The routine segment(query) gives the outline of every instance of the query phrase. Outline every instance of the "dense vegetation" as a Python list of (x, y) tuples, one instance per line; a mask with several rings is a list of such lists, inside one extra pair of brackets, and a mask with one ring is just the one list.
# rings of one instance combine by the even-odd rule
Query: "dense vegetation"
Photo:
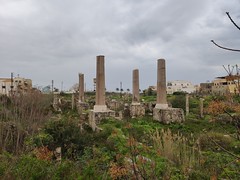
[[(55, 112), (51, 105), (52, 97), (36, 93), (13, 97), (0, 96), (0, 179), (195, 179), (240, 179), (240, 148), (238, 118), (239, 109), (238, 97), (232, 97), (230, 104), (229, 98), (208, 96), (204, 97), (204, 118), (199, 117), (199, 96), (190, 96), (190, 113), (183, 124), (174, 124), (164, 125), (153, 120), (150, 114), (144, 117), (135, 119), (126, 118), (122, 120), (117, 120), (113, 118), (103, 120), (99, 126), (103, 130), (94, 133), (86, 123), (82, 123), (76, 110), (72, 110), (67, 105), (62, 113)], [(185, 108), (185, 95), (181, 93), (168, 97), (168, 101), (175, 107)], [(142, 99), (145, 103), (155, 99), (155, 94), (149, 92), (143, 94)], [(121, 99), (115, 94), (108, 94), (108, 98)], [(56, 149), (61, 147), (61, 159), (56, 153)], [(94, 100), (93, 95), (89, 94), (87, 99)], [(71, 99), (64, 94), (62, 98)]]

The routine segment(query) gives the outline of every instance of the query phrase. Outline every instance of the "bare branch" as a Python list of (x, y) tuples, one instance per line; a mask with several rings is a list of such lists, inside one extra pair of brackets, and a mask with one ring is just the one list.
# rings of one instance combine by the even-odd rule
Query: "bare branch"
[(234, 26), (238, 28), (239, 31), (240, 29), (240, 28), (233, 20), (229, 14), (229, 12), (226, 12), (227, 15), (231, 21), (234, 25)]
[(221, 149), (225, 152), (234, 157), (238, 159), (240, 159), (240, 156), (237, 155), (227, 150), (219, 144), (212, 138), (207, 135), (208, 139), (211, 141)]
[(224, 47), (219, 45), (215, 42), (213, 41), (215, 40), (211, 40), (212, 43), (218, 47), (223, 49), (231, 51), (240, 52), (240, 50), (239, 49), (235, 49)]

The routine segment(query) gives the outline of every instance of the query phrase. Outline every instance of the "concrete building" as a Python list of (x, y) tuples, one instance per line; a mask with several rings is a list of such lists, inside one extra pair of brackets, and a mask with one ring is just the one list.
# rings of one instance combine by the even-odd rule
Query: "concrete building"
[(225, 76), (221, 77), (218, 77), (214, 80), (212, 82), (213, 84), (212, 89), (212, 93), (215, 94), (223, 95), (227, 93), (235, 94), (239, 92), (239, 77), (235, 76)]
[(212, 89), (213, 83), (208, 82), (206, 83), (200, 83), (200, 86), (198, 90), (196, 91), (202, 94), (212, 94)]
[[(175, 92), (183, 92), (192, 93), (197, 91), (197, 86), (193, 85), (190, 81), (180, 80), (175, 80), (171, 81), (168, 81), (166, 87), (167, 85), (167, 90), (166, 88), (167, 94), (173, 94)], [(157, 90), (157, 86), (149, 86), (149, 88), (151, 88), (155, 93)]]
[(12, 79), (10, 78), (0, 78), (0, 93), (1, 95), (5, 95), (9, 96), (11, 94), (11, 90), (13, 94), (14, 93), (18, 92), (23, 93), (30, 91), (32, 88), (32, 81), (31, 79), (27, 79), (19, 77), (16, 77)]
[(196, 91), (196, 87), (189, 81), (179, 80), (176, 80), (172, 81), (168, 81), (167, 84), (167, 94), (173, 94), (175, 92), (181, 92), (192, 93)]

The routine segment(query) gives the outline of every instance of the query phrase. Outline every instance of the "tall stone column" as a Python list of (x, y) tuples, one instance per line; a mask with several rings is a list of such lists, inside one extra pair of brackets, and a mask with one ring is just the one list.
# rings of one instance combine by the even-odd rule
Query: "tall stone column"
[(167, 98), (166, 89), (166, 72), (165, 61), (164, 59), (160, 59), (158, 60), (157, 71), (157, 102), (155, 108), (159, 109), (168, 108)]
[(132, 103), (130, 107), (130, 113), (132, 118), (144, 116), (145, 114), (145, 108), (140, 104), (139, 91), (139, 71), (138, 69), (134, 69), (133, 72), (133, 80), (132, 84), (133, 88), (132, 95), (133, 93), (132, 98)]
[(203, 118), (204, 118), (203, 111), (203, 107), (204, 109), (203, 104), (204, 99), (202, 98), (200, 98), (200, 106), (199, 104), (200, 108), (200, 117)]
[(79, 102), (84, 102), (84, 74), (79, 73)]
[(189, 114), (189, 94), (186, 94), (186, 116), (190, 115)]
[(165, 61), (164, 59), (160, 59), (158, 60), (157, 77), (157, 103), (154, 109), (153, 110), (153, 119), (163, 123), (165, 124), (174, 123), (180, 123), (184, 121), (185, 120), (184, 113), (183, 109), (179, 108), (169, 108), (167, 102), (166, 83), (166, 72)]
[(73, 92), (72, 94), (72, 100), (71, 98), (72, 110), (73, 110), (75, 106), (75, 97)]
[(134, 104), (138, 103), (139, 105), (139, 71), (138, 69), (134, 69), (133, 72), (133, 90), (132, 94), (133, 92), (132, 99), (132, 103)]
[(97, 66), (96, 71), (96, 97), (95, 101), (96, 101), (94, 108), (94, 111), (97, 112), (102, 112), (107, 111), (107, 107), (105, 103), (105, 75), (104, 60), (104, 56), (97, 56), (96, 61)]

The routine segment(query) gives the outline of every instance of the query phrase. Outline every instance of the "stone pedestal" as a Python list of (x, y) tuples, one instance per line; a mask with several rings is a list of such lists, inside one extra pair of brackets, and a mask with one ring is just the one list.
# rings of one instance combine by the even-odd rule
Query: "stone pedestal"
[(106, 105), (94, 105), (94, 110), (93, 108), (94, 112), (103, 112), (108, 111), (108, 110)]
[(132, 103), (130, 106), (130, 114), (132, 118), (141, 117), (145, 115), (145, 110), (144, 106), (139, 103)]
[(155, 107), (157, 109), (164, 109), (168, 108), (168, 104), (156, 104)]
[(106, 119), (111, 117), (115, 117), (115, 112), (110, 110), (102, 112), (96, 112), (93, 110), (92, 109), (89, 113), (89, 124), (93, 131), (96, 131), (98, 129), (97, 125), (100, 124), (101, 120)]
[(84, 102), (78, 102), (77, 105), (77, 109), (79, 114), (81, 114), (85, 111), (89, 109), (89, 104)]
[(179, 108), (170, 108), (160, 109), (154, 108), (153, 111), (153, 119), (160, 122), (164, 124), (175, 123), (181, 123), (185, 121), (184, 114), (184, 113), (183, 109)]
[(120, 109), (120, 106), (122, 104), (114, 99), (113, 100), (108, 102), (107, 104), (110, 110), (118, 111), (116, 110)]

